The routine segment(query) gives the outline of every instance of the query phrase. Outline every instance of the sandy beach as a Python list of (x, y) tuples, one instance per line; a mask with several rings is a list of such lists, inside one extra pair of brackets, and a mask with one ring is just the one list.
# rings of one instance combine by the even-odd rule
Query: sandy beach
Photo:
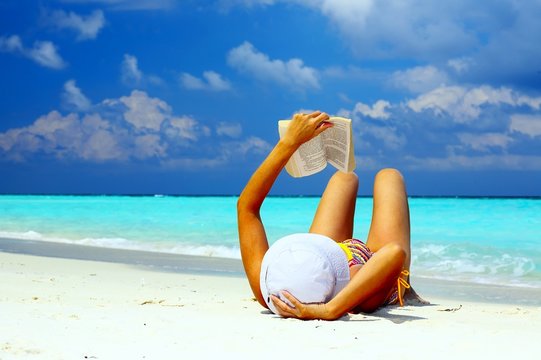
[(453, 298), (428, 296), (432, 306), (389, 307), (372, 314), (349, 315), (333, 322), (283, 319), (269, 313), (253, 301), (247, 281), (238, 273), (205, 273), (193, 271), (169, 271), (165, 268), (81, 259), (72, 259), (0, 252), (0, 359), (147, 359), (212, 358), (218, 355), (241, 358), (291, 358), (299, 356), (310, 358), (346, 357), (380, 359), (400, 358), (411, 359), (465, 359), (505, 358), (518, 355), (522, 359), (538, 359), (539, 351), (536, 345), (541, 329), (541, 306), (486, 303)]

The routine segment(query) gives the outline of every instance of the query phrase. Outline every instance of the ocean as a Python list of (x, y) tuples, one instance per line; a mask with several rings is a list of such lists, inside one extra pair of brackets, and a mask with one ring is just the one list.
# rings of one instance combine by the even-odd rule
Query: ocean
[[(236, 219), (236, 196), (69, 196), (1, 195), (0, 200), (0, 238), (5, 238), (87, 245), (104, 248), (125, 249), (211, 257), (240, 259)], [(409, 199), (411, 212), (412, 274), (418, 277), (482, 284), (489, 284), (541, 289), (541, 198), (434, 198), (414, 197)], [(319, 200), (317, 197), (268, 197), (263, 205), (262, 216), (270, 243), (287, 234), (307, 231)], [(366, 240), (371, 216), (372, 202), (371, 197), (360, 197), (357, 202), (354, 237)]]

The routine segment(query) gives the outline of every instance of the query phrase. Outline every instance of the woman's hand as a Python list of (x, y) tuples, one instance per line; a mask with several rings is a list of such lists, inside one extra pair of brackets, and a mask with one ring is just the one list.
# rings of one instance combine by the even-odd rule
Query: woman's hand
[(310, 114), (295, 114), (283, 139), (284, 142), (290, 145), (298, 147), (303, 143), (315, 137), (328, 128), (334, 125), (326, 120), (330, 119), (328, 114), (317, 111)]
[(311, 320), (315, 319), (328, 320), (334, 320), (341, 316), (334, 316), (329, 312), (327, 304), (323, 303), (313, 304), (305, 304), (301, 302), (288, 292), (283, 290), (282, 295), (288, 299), (294, 306), (293, 308), (279, 298), (271, 294), (271, 300), (277, 309), (280, 315), (284, 317), (291, 317), (304, 320)]

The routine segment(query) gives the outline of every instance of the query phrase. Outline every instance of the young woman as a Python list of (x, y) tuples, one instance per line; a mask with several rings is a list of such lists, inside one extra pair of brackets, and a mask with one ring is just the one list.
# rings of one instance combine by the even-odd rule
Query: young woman
[(252, 176), (238, 199), (237, 208), (239, 237), (242, 260), (252, 291), (260, 304), (288, 318), (334, 320), (349, 312), (371, 312), (386, 304), (401, 302), (408, 285), (410, 261), (410, 228), (408, 203), (404, 181), (400, 173), (393, 169), (382, 169), (375, 178), (373, 198), (373, 215), (366, 245), (360, 241), (352, 238), (354, 213), (358, 186), (358, 177), (353, 173), (336, 172), (330, 180), (322, 196), (309, 231), (315, 239), (323, 236), (334, 240), (336, 246), (343, 250), (343, 260), (349, 262), (349, 281), (329, 301), (318, 303), (301, 303), (292, 292), (281, 291), (264, 298), (260, 283), (263, 258), (269, 249), (265, 230), (260, 217), (260, 208), (277, 177), (289, 159), (299, 146), (332, 126), (327, 114), (317, 111), (310, 114), (296, 114), (286, 133)]

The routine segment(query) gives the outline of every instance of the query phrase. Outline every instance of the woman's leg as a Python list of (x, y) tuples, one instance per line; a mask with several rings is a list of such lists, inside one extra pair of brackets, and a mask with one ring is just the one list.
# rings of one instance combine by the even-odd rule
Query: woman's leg
[(371, 224), (367, 241), (367, 245), (371, 251), (376, 252), (384, 246), (390, 243), (398, 244), (406, 254), (406, 259), (403, 268), (409, 270), (411, 254), (410, 243), (410, 221), (408, 201), (404, 180), (400, 172), (394, 169), (382, 169), (376, 176), (374, 184), (373, 201), (373, 211)]
[(325, 235), (337, 242), (341, 242), (352, 237), (353, 231), (353, 224), (355, 209), (358, 186), (358, 176), (354, 173), (350, 173), (336, 172), (329, 181), (320, 201), (311, 226), (309, 232)]
[[(387, 285), (378, 293), (366, 301), (358, 308), (362, 311), (374, 311), (385, 301), (390, 297), (396, 285), (395, 279), (404, 269), (409, 270), (411, 257), (410, 240), (410, 228), (409, 209), (404, 180), (400, 172), (394, 169), (383, 169), (376, 176), (374, 184), (372, 220), (367, 241), (367, 245), (371, 251), (376, 253), (385, 246), (393, 248), (401, 254), (391, 266), (390, 272), (394, 274), (391, 281), (386, 281)], [(405, 288), (403, 288), (400, 295), (404, 295)]]

